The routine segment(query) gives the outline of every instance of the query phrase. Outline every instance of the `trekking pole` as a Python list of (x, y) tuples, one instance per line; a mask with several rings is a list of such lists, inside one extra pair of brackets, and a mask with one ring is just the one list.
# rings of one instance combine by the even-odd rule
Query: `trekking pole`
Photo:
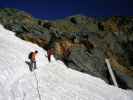
[(105, 59), (105, 61), (107, 65), (110, 75), (115, 86), (118, 87), (118, 85), (114, 74), (110, 64), (109, 59)]

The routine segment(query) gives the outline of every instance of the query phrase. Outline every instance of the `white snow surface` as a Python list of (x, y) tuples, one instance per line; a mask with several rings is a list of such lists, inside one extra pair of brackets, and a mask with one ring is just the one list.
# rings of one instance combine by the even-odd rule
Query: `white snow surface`
[[(46, 56), (46, 51), (44, 50), (40, 47), (34, 44), (22, 40), (15, 36), (15, 33), (10, 31), (6, 29), (1, 25), (0, 26), (0, 100), (133, 100), (133, 92), (128, 90), (124, 90), (107, 84), (102, 80), (99, 78), (94, 77), (90, 75), (79, 72), (66, 67), (61, 61), (56, 61), (53, 56), (51, 61), (53, 62), (49, 63)], [(33, 50), (38, 50), (39, 52), (37, 59), (37, 67), (38, 67), (34, 72), (30, 72), (28, 65), (24, 62), (29, 60), (28, 59), (28, 55), (30, 51), (35, 51)]]

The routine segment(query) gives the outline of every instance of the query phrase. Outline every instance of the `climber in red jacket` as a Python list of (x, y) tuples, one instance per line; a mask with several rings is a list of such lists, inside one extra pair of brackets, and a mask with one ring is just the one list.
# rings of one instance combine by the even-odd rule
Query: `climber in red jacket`
[(52, 49), (48, 49), (47, 54), (47, 56), (50, 63), (51, 61), (51, 55), (53, 55), (53, 49), (51, 48)]

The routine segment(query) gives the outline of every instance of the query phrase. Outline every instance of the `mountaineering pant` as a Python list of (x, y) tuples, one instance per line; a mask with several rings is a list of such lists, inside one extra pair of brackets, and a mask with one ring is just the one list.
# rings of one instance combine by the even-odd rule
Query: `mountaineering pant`
[(36, 61), (32, 61), (31, 59), (31, 70), (32, 72), (35, 68), (36, 70)]
[(51, 62), (51, 55), (48, 55), (48, 61)]

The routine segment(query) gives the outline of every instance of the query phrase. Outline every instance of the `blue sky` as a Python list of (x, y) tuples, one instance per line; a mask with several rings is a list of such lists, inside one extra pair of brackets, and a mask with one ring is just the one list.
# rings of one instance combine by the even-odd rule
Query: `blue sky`
[(89, 16), (114, 16), (112, 15), (121, 16), (132, 16), (133, 14), (133, 1), (131, 0), (0, 0), (0, 8), (16, 8), (22, 10), (23, 10), (30, 13), (31, 14), (35, 17), (45, 19), (58, 19), (77, 14), (81, 14)]

